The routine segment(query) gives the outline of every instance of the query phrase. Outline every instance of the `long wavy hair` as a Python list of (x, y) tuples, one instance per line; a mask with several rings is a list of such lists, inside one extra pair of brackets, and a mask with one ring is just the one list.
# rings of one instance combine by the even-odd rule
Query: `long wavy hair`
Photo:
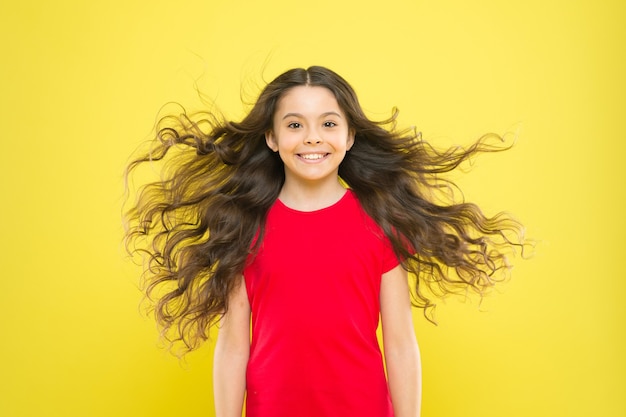
[(384, 231), (405, 269), (411, 273), (413, 305), (423, 309), (429, 319), (436, 297), (472, 290), (481, 295), (507, 274), (501, 274), (509, 268), (507, 255), (524, 247), (523, 226), (504, 212), (491, 217), (485, 215), (477, 205), (457, 200), (454, 183), (442, 177), (476, 154), (508, 149), (497, 134), (487, 134), (467, 148), (458, 147), (437, 151), (414, 130), (396, 130), (397, 110), (385, 121), (370, 121), (364, 113), (354, 90), (342, 77), (327, 68), (316, 66), (289, 70), (267, 84), (247, 115), (239, 122), (229, 121), (215, 112), (172, 115), (161, 118), (156, 128), (156, 137), (148, 151), (131, 162), (127, 169), (127, 180), (139, 165), (162, 164), (161, 179), (140, 186), (131, 207), (125, 210), (127, 250), (144, 255), (143, 287), (164, 337), (172, 343), (182, 342), (183, 351), (193, 350), (208, 338), (210, 329), (228, 309), (229, 296), (240, 280), (247, 261), (262, 239), (266, 215), (278, 196), (284, 181), (284, 166), (279, 156), (268, 148), (264, 135), (272, 129), (273, 116), (279, 99), (290, 89), (297, 86), (320, 86), (332, 91), (355, 134), (355, 143), (339, 167), (339, 176), (354, 192), (364, 209)]

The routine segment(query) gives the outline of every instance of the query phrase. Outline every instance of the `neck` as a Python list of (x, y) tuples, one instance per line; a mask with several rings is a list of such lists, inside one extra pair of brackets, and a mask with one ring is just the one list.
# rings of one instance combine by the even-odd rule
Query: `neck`
[(301, 184), (303, 183), (294, 184), (286, 181), (279, 195), (280, 202), (291, 208), (302, 211), (312, 211), (331, 206), (341, 199), (347, 190), (342, 185), (337, 177), (336, 181), (329, 182), (325, 184)]

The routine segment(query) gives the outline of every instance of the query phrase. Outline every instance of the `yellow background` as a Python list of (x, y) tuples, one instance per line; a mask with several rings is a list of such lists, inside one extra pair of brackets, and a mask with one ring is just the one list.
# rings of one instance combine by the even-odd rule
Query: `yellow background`
[(153, 322), (140, 314), (136, 267), (128, 262), (121, 248), (120, 207), (123, 187), (121, 175), (129, 154), (148, 136), (160, 105), (173, 99), (194, 110), (201, 107), (195, 88), (210, 96), (232, 117), (241, 116), (240, 85), (248, 97), (256, 94), (264, 63), (266, 80), (288, 68), (320, 63), (336, 70), (353, 84), (370, 116), (384, 119), (395, 104), (401, 109), (401, 123), (414, 124), (435, 144), (468, 143), (482, 132), (520, 131), (517, 147), (506, 153), (478, 158), (471, 172), (460, 180), (468, 198), (483, 205), (488, 212), (510, 209), (527, 225), (529, 234), (540, 241), (535, 259), (517, 262), (512, 281), (480, 307), (450, 299), (438, 309), (439, 327), (431, 326), (416, 313), (416, 326), (424, 360), (424, 417), (511, 416), (626, 416), (625, 279), (623, 260), (625, 225), (625, 7), (621, 1), (398, 1), (146, 1), (24, 1), (0, 5), (0, 197), (2, 280), (0, 292), (0, 416), (212, 416), (211, 348), (205, 347), (182, 363), (159, 348)]

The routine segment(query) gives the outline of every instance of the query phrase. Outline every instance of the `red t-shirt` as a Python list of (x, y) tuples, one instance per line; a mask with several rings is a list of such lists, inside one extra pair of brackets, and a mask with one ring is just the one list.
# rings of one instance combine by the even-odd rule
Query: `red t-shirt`
[(246, 410), (248, 417), (392, 417), (393, 412), (376, 332), (379, 321), (381, 276), (399, 263), (380, 227), (364, 212), (352, 191), (348, 190), (341, 200), (329, 207), (311, 212), (303, 212), (291, 209), (278, 200), (268, 212), (266, 231), (258, 253), (244, 271), (245, 282), (252, 311), (252, 341), (247, 373), (247, 393)]

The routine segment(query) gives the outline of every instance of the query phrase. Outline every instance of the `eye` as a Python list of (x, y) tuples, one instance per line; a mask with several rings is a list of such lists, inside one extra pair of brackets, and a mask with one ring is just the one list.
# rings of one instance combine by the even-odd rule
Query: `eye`
[(324, 127), (332, 128), (333, 127), (337, 126), (337, 124), (336, 123), (331, 121), (326, 121), (328, 122), (324, 122)]
[(303, 126), (298, 122), (292, 122), (287, 125), (289, 129), (297, 129)]

